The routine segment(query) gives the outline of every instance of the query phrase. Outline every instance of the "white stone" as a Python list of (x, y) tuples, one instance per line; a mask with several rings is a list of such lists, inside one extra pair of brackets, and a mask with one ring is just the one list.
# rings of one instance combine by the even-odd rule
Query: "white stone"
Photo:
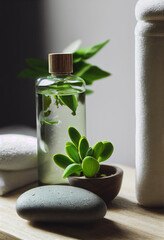
[(0, 170), (5, 170), (9, 171), (14, 170), (23, 170), (32, 168), (37, 167), (37, 139), (34, 137), (25, 135), (15, 134), (3, 134), (1, 135), (0, 136)]

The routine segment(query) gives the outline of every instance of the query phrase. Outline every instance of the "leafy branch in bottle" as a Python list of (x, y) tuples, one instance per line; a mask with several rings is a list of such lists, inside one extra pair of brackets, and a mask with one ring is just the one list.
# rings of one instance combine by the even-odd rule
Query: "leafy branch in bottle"
[[(86, 86), (92, 85), (95, 81), (106, 78), (111, 75), (109, 72), (103, 70), (97, 66), (91, 64), (86, 61), (91, 58), (101, 50), (109, 41), (109, 40), (90, 47), (80, 48), (81, 40), (77, 40), (69, 45), (64, 49), (63, 53), (69, 52), (73, 52), (73, 67), (74, 73), (77, 77), (81, 77), (85, 82)], [(48, 71), (48, 63), (46, 60), (34, 58), (27, 58), (26, 61), (28, 68), (23, 69), (18, 75), (19, 78), (27, 78), (34, 79), (46, 77), (51, 76)], [(60, 96), (62, 95), (54, 95), (55, 101), (57, 107), (64, 105), (68, 107), (72, 112), (73, 115), (76, 115), (76, 111), (78, 106), (78, 98), (74, 95)], [(57, 87), (52, 85), (49, 90), (44, 90), (44, 117), (48, 117), (52, 112), (48, 109), (51, 103), (51, 99), (49, 95), (51, 92), (51, 88), (54, 89)], [(86, 88), (86, 94), (90, 94), (93, 93), (93, 90)], [(55, 121), (50, 122), (45, 120), (44, 122), (52, 124), (57, 122)]]

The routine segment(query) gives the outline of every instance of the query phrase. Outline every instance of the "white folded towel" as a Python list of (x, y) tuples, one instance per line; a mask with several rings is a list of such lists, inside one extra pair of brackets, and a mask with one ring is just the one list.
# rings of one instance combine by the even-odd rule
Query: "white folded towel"
[(36, 181), (37, 179), (37, 168), (33, 168), (31, 169), (24, 170), (18, 171), (1, 171), (0, 169), (0, 195), (3, 195), (7, 193), (20, 187), (22, 187)]
[(21, 134), (3, 134), (1, 135), (0, 136), (0, 170), (4, 170), (6, 171), (13, 170), (17, 171), (18, 170), (23, 170), (32, 168), (37, 167), (37, 142), (36, 137), (28, 136)]
[(37, 144), (36, 135), (36, 131), (31, 128), (20, 126), (7, 127), (9, 128), (0, 129), (0, 195), (3, 195), (13, 190), (31, 183), (37, 181)]

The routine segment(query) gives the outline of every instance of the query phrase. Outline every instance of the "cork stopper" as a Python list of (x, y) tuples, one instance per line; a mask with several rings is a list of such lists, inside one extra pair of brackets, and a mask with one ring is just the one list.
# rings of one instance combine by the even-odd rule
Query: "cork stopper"
[(64, 54), (53, 53), (49, 54), (49, 73), (72, 73), (73, 71), (73, 55), (71, 54)]

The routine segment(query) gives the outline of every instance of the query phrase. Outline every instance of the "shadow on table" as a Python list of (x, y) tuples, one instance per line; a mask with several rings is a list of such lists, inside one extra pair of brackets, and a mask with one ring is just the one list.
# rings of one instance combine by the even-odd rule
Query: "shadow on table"
[(26, 191), (36, 187), (38, 186), (38, 183), (36, 182), (33, 183), (20, 188), (14, 190), (9, 192), (4, 195), (0, 196), (0, 197), (7, 198), (17, 198)]
[(122, 197), (118, 197), (112, 201), (108, 206), (108, 210), (120, 210), (118, 209), (132, 211), (134, 212), (143, 214), (144, 212), (146, 215), (146, 212), (150, 214), (151, 213), (157, 215), (164, 215), (164, 208), (150, 208), (144, 207), (140, 205), (136, 202), (134, 202)]
[[(151, 236), (147, 233), (141, 232), (136, 229), (126, 225), (126, 221), (124, 224), (114, 221), (105, 218), (94, 223), (82, 224), (65, 224), (41, 222), (35, 223), (29, 223), (31, 227), (41, 229), (45, 231), (64, 236), (66, 236), (72, 239), (73, 238), (83, 240), (95, 240), (106, 239), (111, 240), (124, 239), (129, 240), (136, 239), (134, 240), (147, 239), (153, 239), (153, 236)], [(132, 218), (138, 215), (142, 215), (147, 213), (148, 211), (152, 218), (156, 218), (158, 214), (162, 214), (160, 210), (150, 209), (144, 209), (136, 203), (129, 200), (121, 197), (117, 197), (108, 207), (109, 210), (108, 215), (110, 218), (110, 211), (113, 212), (122, 211), (123, 214), (127, 214), (124, 212), (128, 211), (130, 217)]]
[(52, 233), (61, 235), (66, 236), (70, 238), (72, 238), (84, 240), (95, 240), (106, 239), (110, 240), (117, 239), (127, 239), (125, 240), (132, 239), (141, 239), (140, 234), (135, 231), (131, 229), (129, 229), (125, 226), (110, 220), (106, 219), (102, 219), (102, 220), (95, 222), (97, 223), (83, 224), (65, 224), (41, 222), (42, 223), (28, 223), (33, 227), (38, 228)]

